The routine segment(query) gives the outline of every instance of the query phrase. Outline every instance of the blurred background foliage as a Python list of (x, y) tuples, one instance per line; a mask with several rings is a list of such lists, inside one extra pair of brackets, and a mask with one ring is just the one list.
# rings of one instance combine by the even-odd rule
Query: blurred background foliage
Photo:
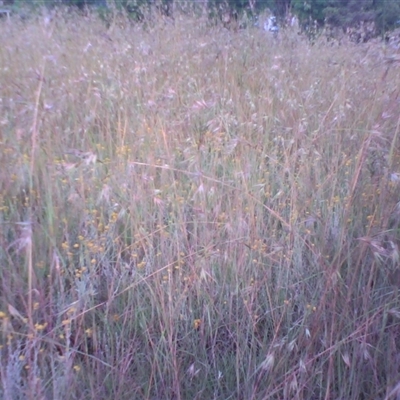
[(358, 28), (367, 24), (372, 25), (375, 34), (380, 35), (386, 32), (400, 27), (400, 1), (396, 0), (3, 0), (3, 6), (10, 6), (16, 10), (27, 7), (33, 9), (60, 5), (75, 6), (83, 10), (87, 7), (92, 8), (98, 8), (102, 13), (106, 10), (124, 10), (133, 20), (143, 20), (147, 12), (152, 9), (156, 9), (164, 15), (173, 18), (173, 11), (177, 9), (181, 11), (207, 11), (210, 17), (228, 18), (227, 16), (236, 19), (243, 16), (254, 18), (263, 11), (267, 10), (277, 16), (281, 24), (290, 20), (293, 16), (297, 17), (303, 29), (308, 29), (312, 26), (321, 28), (328, 24), (331, 27), (345, 30)]

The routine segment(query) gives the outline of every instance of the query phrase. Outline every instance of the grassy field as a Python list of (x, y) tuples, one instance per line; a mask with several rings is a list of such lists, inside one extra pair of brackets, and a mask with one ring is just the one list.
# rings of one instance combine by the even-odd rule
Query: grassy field
[(36, 17), (26, 21), (0, 21), (0, 397), (4, 399), (148, 399), (153, 400), (222, 399), (333, 399), (395, 399), (400, 397), (400, 282), (398, 240), (400, 236), (400, 64), (380, 42), (359, 45), (319, 39), (311, 43), (294, 32), (282, 32), (276, 41), (257, 28), (231, 31), (203, 20), (179, 17), (133, 25), (118, 17), (108, 27), (96, 18), (65, 13), (53, 18)]

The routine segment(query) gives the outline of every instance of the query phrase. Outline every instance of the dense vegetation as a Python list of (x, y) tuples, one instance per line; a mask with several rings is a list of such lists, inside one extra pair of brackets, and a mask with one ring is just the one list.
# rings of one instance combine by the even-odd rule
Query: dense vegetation
[(52, 7), (60, 4), (77, 6), (82, 9), (86, 6), (95, 6), (104, 9), (108, 7), (120, 10), (125, 10), (132, 18), (142, 20), (144, 19), (149, 8), (156, 6), (163, 14), (172, 17), (175, 10), (185, 11), (207, 8), (211, 16), (220, 16), (228, 11), (236, 16), (246, 15), (254, 17), (268, 8), (280, 18), (282, 24), (289, 15), (295, 15), (299, 18), (303, 28), (310, 28), (311, 25), (316, 24), (320, 27), (327, 24), (332, 27), (345, 29), (356, 28), (366, 25), (373, 25), (373, 34), (381, 34), (389, 30), (400, 27), (400, 2), (396, 0), (270, 0), (213, 0), (201, 1), (189, 0), (185, 1), (173, 0), (114, 0), (110, 1), (104, 0), (3, 0), (4, 4), (13, 5), (17, 8), (27, 5), (33, 7)]
[(212, 23), (206, 18), (160, 18), (136, 24), (116, 13), (108, 26), (94, 16), (66, 13), (0, 23), (0, 395), (1, 399), (207, 399), (395, 399), (399, 394), (400, 276), (399, 272), (400, 120), (400, 59), (380, 41), (356, 45), (344, 38), (339, 42), (318, 37), (313, 43), (294, 32), (282, 30), (276, 40), (256, 27), (234, 31)]

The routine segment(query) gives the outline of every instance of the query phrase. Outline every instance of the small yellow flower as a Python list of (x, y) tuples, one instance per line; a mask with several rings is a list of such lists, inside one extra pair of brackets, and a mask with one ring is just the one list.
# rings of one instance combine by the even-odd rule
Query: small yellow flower
[(72, 306), (72, 307), (69, 308), (67, 312), (68, 315), (72, 314), (76, 312), (76, 308)]
[(88, 337), (92, 337), (93, 333), (93, 332), (92, 328), (89, 328), (85, 330), (85, 332)]
[(196, 330), (200, 328), (199, 327), (201, 326), (201, 319), (195, 319), (193, 323), (194, 327)]
[(47, 325), (47, 323), (43, 323), (43, 324), (36, 323), (35, 326), (34, 326), (37, 331), (41, 331), (45, 329)]

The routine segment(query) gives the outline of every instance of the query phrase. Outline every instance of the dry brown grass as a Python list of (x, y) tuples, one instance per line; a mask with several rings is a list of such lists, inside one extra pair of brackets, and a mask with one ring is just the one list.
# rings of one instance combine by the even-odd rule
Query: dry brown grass
[(27, 21), (0, 24), (0, 143), (0, 201), (1, 397), (5, 399), (378, 399), (393, 399), (398, 391), (399, 351), (398, 237), (399, 167), (399, 64), (387, 62), (387, 50), (378, 43), (357, 46), (350, 43), (340, 45), (320, 39), (313, 44), (294, 34), (285, 31), (276, 42), (257, 29), (232, 31), (184, 16), (135, 27), (123, 18), (115, 18), (109, 28), (95, 18), (62, 13), (51, 20), (40, 17)]

